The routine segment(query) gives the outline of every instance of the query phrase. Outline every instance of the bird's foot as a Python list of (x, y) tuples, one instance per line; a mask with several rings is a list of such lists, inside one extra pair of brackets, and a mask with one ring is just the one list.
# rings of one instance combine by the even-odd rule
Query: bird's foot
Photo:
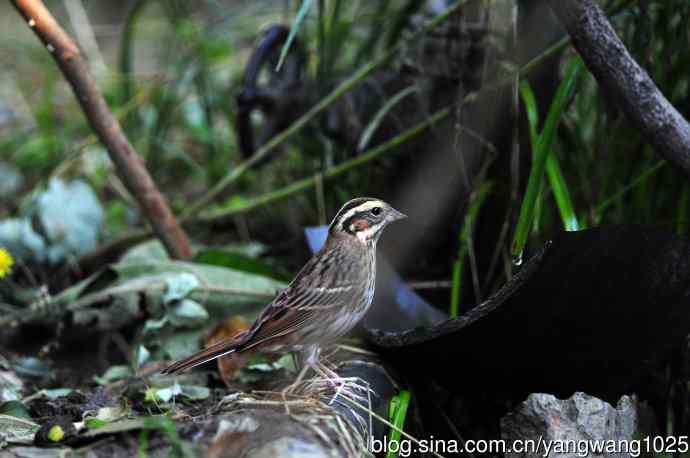
[(327, 383), (334, 391), (334, 395), (328, 403), (328, 405), (332, 405), (339, 396), (359, 401), (366, 401), (369, 390), (368, 386), (363, 385), (361, 379), (357, 377), (343, 377), (326, 365), (324, 364), (319, 364), (314, 367), (315, 372), (321, 376), (323, 382)]

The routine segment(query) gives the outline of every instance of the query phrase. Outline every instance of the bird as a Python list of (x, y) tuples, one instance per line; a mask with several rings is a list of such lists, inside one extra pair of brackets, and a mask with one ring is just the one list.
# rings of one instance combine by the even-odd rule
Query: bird
[(259, 351), (270, 354), (296, 353), (302, 357), (302, 369), (292, 386), (298, 385), (309, 368), (323, 377), (332, 379), (336, 374), (319, 361), (321, 349), (348, 333), (363, 317), (371, 305), (374, 296), (376, 272), (376, 245), (385, 227), (407, 216), (382, 200), (369, 197), (359, 197), (346, 202), (337, 213), (329, 226), (327, 239), (323, 247), (312, 256), (287, 286), (263, 310), (249, 329), (232, 338), (221, 341), (190, 356), (173, 363), (162, 370), (162, 374), (169, 375), (181, 372), (229, 354), (250, 351)]

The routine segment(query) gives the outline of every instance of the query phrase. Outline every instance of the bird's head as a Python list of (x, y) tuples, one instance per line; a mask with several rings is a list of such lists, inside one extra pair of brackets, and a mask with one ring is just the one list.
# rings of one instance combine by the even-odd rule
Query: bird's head
[(406, 215), (398, 211), (387, 203), (379, 199), (363, 197), (350, 200), (342, 207), (334, 218), (329, 228), (329, 233), (334, 235), (341, 234), (354, 237), (363, 243), (376, 242), (380, 236), (384, 228), (390, 223), (400, 219), (406, 218)]

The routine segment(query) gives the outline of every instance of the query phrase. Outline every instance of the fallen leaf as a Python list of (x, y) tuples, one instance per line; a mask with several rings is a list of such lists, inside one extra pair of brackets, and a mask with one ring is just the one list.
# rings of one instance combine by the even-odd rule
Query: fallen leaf
[[(205, 342), (206, 348), (223, 340), (230, 340), (235, 338), (241, 333), (249, 329), (250, 323), (241, 316), (233, 316), (226, 319), (220, 324), (216, 326), (208, 337)], [(234, 353), (218, 358), (217, 361), (218, 369), (222, 380), (227, 387), (231, 387), (231, 382), (237, 370), (245, 366), (249, 361), (249, 355), (245, 353)]]
[(179, 274), (171, 276), (165, 279), (166, 287), (166, 291), (163, 297), (164, 302), (168, 303), (181, 300), (185, 298), (195, 289), (200, 285), (198, 278), (194, 275), (188, 272), (184, 272)]
[(32, 444), (36, 433), (39, 430), (40, 426), (32, 421), (11, 416), (0, 414), (0, 443), (5, 442), (19, 444)]
[(223, 432), (218, 435), (208, 450), (208, 456), (212, 458), (231, 458), (241, 456), (249, 443), (249, 434), (246, 432), (240, 432), (226, 431), (228, 432)]
[(240, 456), (249, 443), (249, 433), (256, 431), (259, 427), (259, 423), (249, 415), (232, 420), (226, 419), (222, 419), (219, 424), (211, 446), (208, 451), (208, 456), (215, 458), (220, 458)]
[(54, 376), (53, 372), (50, 367), (46, 362), (34, 357), (19, 357), (14, 362), (14, 369), (17, 374), (39, 379), (50, 378)]
[(0, 402), (15, 400), (19, 399), (23, 386), (23, 382), (11, 371), (0, 371)]
[(24, 404), (20, 401), (16, 400), (12, 400), (0, 404), (0, 414), (7, 415), (28, 420), (31, 420), (31, 416), (28, 410)]
[(107, 369), (105, 373), (101, 376), (95, 376), (94, 379), (98, 384), (102, 385), (106, 385), (114, 381), (130, 377), (134, 374), (130, 366), (122, 365), (115, 365)]
[(196, 302), (188, 299), (183, 299), (178, 302), (172, 307), (168, 317), (170, 321), (174, 326), (181, 327), (196, 327), (208, 320), (209, 315), (205, 308)]
[(80, 437), (93, 437), (108, 434), (112, 434), (141, 429), (144, 425), (144, 420), (140, 418), (134, 419), (126, 419), (110, 423), (96, 428), (83, 431)]
[(172, 400), (177, 395), (181, 394), (182, 390), (179, 384), (175, 383), (169, 387), (161, 388), (148, 388), (145, 392), (145, 402), (150, 402), (154, 403), (158, 402), (162, 402), (166, 403)]

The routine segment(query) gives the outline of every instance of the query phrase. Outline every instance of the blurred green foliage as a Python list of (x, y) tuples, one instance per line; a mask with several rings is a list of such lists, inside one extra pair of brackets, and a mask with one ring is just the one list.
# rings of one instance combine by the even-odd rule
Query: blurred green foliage
[[(418, 12), (409, 1), (345, 2), (341, 0), (221, 3), (210, 0), (195, 5), (179, 0), (139, 0), (134, 2), (119, 30), (115, 55), (107, 55), (108, 71), (98, 82), (136, 150), (144, 156), (154, 177), (179, 213), (242, 161), (234, 128), (237, 116), (235, 97), (241, 86), (244, 66), (265, 24), (280, 23), (291, 25), (307, 56), (307, 78), (315, 83), (314, 93), (322, 97), (341, 81), (400, 41), (411, 14)], [(659, 159), (607, 96), (601, 93), (593, 77), (585, 71), (559, 113), (560, 125), (554, 129), (547, 166), (552, 186), (542, 186), (529, 235), (532, 244), (547, 239), (568, 220), (567, 228), (626, 222), (668, 224), (681, 233), (687, 232), (689, 193), (685, 177)], [(104, 207), (104, 238), (116, 238), (141, 219), (102, 148), (98, 145), (68, 87), (47, 52), (37, 42), (14, 40), (0, 44), (0, 57), (12, 63), (8, 71), (28, 111), (28, 117), (0, 124), (0, 160), (14, 165), (23, 179), (17, 196), (3, 196), (3, 200), (16, 202), (3, 216), (17, 215), (19, 197), (56, 176), (67, 180), (78, 176), (89, 181)], [(687, 117), (690, 110), (690, 3), (684, 0), (633, 2), (619, 0), (606, 5), (620, 11), (611, 20), (635, 58), (647, 69), (663, 92)], [(343, 147), (311, 128), (307, 134), (290, 138), (283, 146), (279, 158), (260, 169), (252, 169), (236, 182), (230, 197), (235, 202), (254, 202), (251, 197), (287, 188), (348, 158)], [(340, 202), (364, 190), (378, 164), (373, 162), (317, 189), (330, 202)], [(301, 223), (312, 224), (324, 218), (317, 209), (324, 197), (309, 193), (295, 194), (289, 205), (271, 205), (275, 220), (298, 212)], [(522, 114), (531, 114), (532, 146), (536, 149), (549, 109), (538, 112), (537, 105), (549, 107), (553, 100), (538, 100), (524, 81)], [(381, 115), (417, 89), (409, 87), (398, 92), (380, 110)], [(497, 177), (486, 175), (474, 184), (475, 192)], [(379, 124), (372, 122), (362, 143), (367, 144)], [(563, 55), (561, 79), (565, 76), (571, 50)], [(562, 196), (554, 194), (555, 184), (561, 183)]]
[[(294, 18), (301, 5), (278, 2), (239, 2), (229, 5), (208, 0), (197, 6), (178, 0), (139, 0), (134, 2), (123, 23), (115, 56), (105, 57), (110, 63), (107, 74), (99, 79), (101, 89), (136, 150), (143, 155), (154, 178), (178, 211), (214, 184), (241, 160), (234, 128), (236, 117), (235, 95), (239, 92), (247, 57), (265, 25)], [(13, 66), (13, 77), (27, 102), (33, 122), (19, 119), (4, 129), (0, 124), (0, 159), (14, 164), (25, 179), (25, 191), (55, 175), (85, 177), (96, 188), (106, 207), (106, 237), (114, 237), (139, 219), (102, 148), (98, 147), (79, 108), (52, 59), (39, 44), (28, 41), (20, 43), (8, 42), (6, 52), (21, 60)], [(382, 19), (400, 14), (403, 5), (392, 2), (337, 2), (314, 2), (311, 14), (306, 11), (297, 31), (308, 56), (308, 78), (318, 80), (319, 91), (327, 91), (335, 81), (351, 74), (360, 64), (381, 51), (380, 34), (375, 33)], [(269, 191), (311, 174), (342, 156), (337, 145), (325, 137), (310, 135), (295, 139), (284, 146), (283, 159), (270, 164), (262, 171), (250, 172), (237, 183), (238, 190), (252, 194)], [(67, 22), (58, 9), (55, 13), (62, 22)], [(344, 186), (357, 186), (357, 179)], [(312, 207), (304, 201), (303, 208)]]

